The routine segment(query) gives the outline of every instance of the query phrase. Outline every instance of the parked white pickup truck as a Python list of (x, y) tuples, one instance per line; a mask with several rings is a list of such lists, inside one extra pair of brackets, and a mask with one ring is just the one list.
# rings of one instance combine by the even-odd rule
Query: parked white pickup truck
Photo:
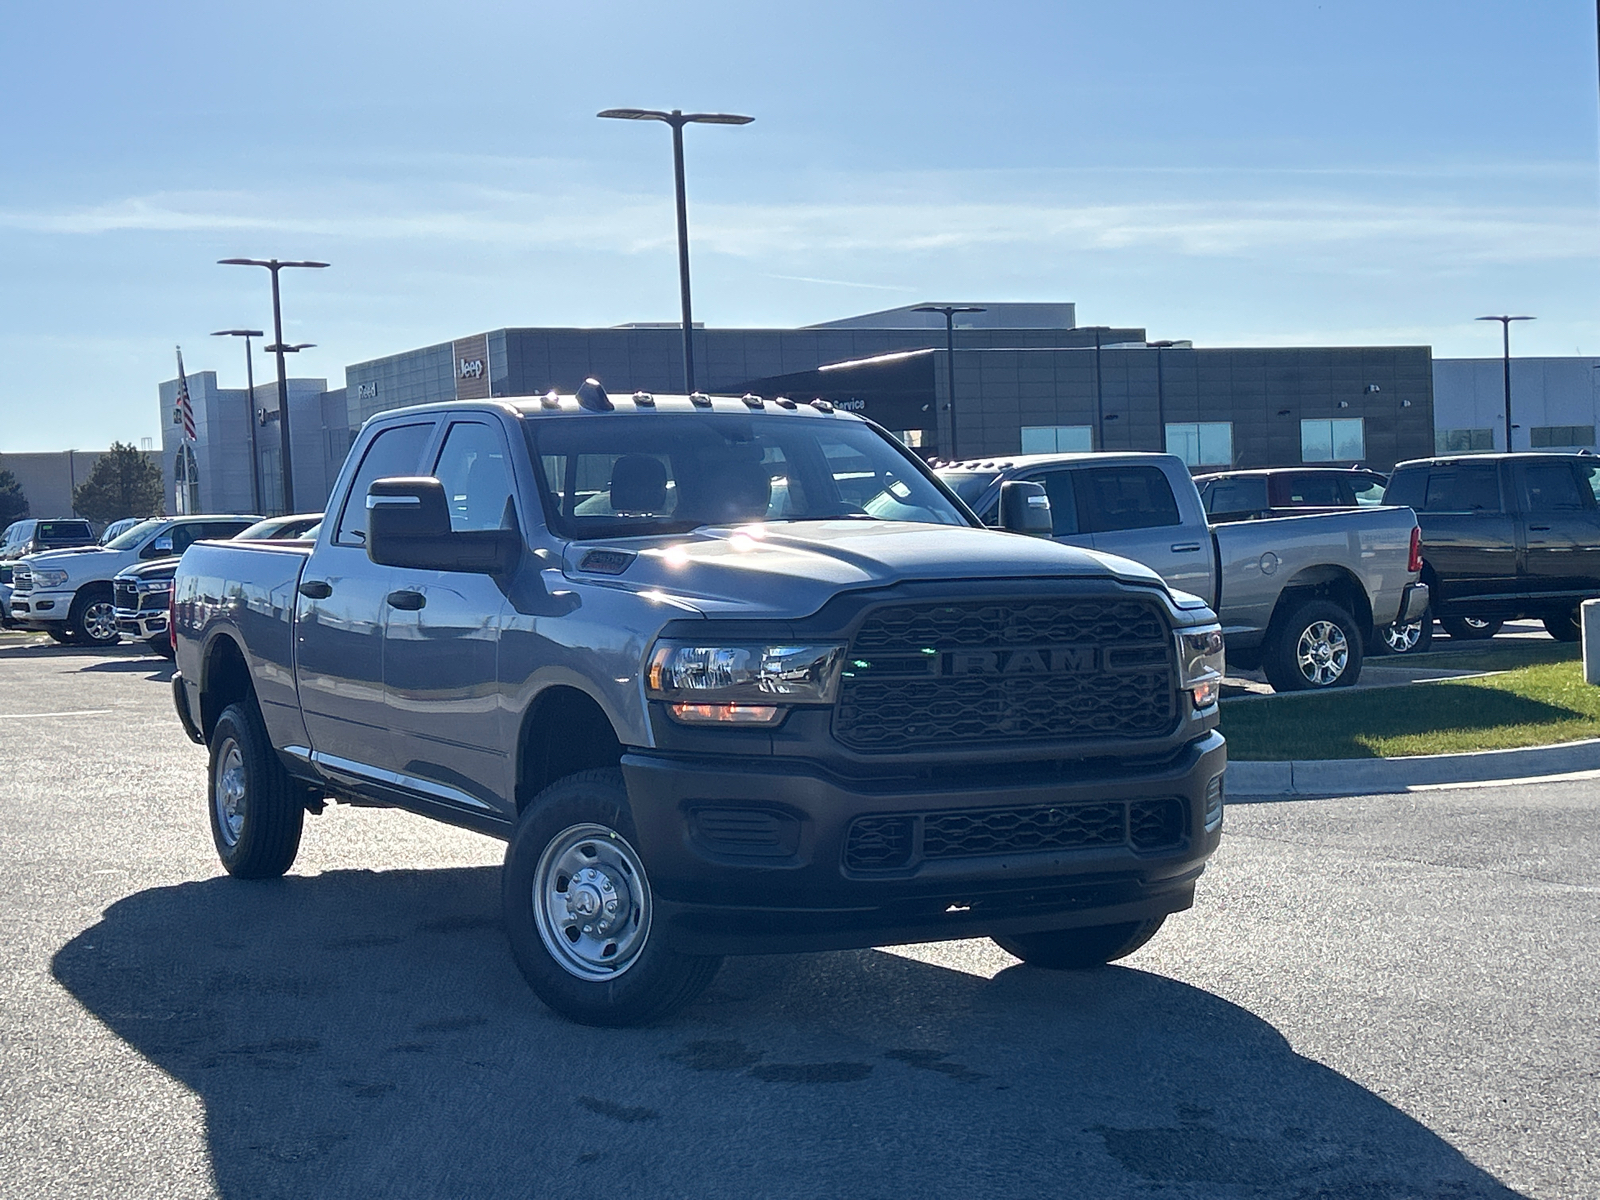
[(1416, 620), (1428, 606), (1428, 587), (1421, 583), (1420, 533), (1414, 511), (1404, 507), (1382, 507), (1209, 526), (1195, 485), (1184, 462), (1174, 455), (1147, 453), (1082, 453), (1026, 456), (948, 464), (937, 474), (989, 525), (997, 524), (1002, 484), (1018, 479), (1042, 484), (1049, 496), (1055, 540), (1126, 557), (1156, 570), (1170, 586), (1199, 596), (1217, 612), (1223, 626), (1229, 662), (1247, 669), (1262, 668), (1278, 692), (1348, 686), (1358, 679), (1365, 649), (1380, 627)]
[(14, 564), (10, 612), (15, 625), (47, 633), (59, 643), (107, 646), (119, 641), (112, 580), (120, 572), (143, 561), (181, 555), (193, 542), (203, 539), (229, 539), (261, 519), (246, 515), (207, 515), (146, 519), (103, 546), (90, 545), (30, 555)]

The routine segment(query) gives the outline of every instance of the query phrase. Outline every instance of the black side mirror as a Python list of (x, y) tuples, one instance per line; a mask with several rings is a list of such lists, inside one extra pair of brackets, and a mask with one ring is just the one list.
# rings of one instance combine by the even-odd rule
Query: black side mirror
[(366, 550), (370, 560), (382, 566), (495, 575), (505, 575), (518, 563), (523, 541), (519, 529), (452, 531), (448, 504), (442, 484), (433, 477), (393, 477), (373, 481), (366, 496), (367, 524)]
[(1042, 483), (1027, 481), (1010, 481), (1002, 484), (1000, 494), (1000, 527), (1005, 530), (1033, 536), (1051, 537), (1053, 533), (1053, 519), (1049, 498)]

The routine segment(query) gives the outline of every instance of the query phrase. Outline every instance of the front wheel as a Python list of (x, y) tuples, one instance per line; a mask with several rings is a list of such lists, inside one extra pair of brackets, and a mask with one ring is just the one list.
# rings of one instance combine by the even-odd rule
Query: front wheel
[(294, 784), (277, 758), (253, 700), (226, 707), (212, 730), (208, 798), (212, 836), (224, 869), (232, 876), (248, 879), (274, 878), (285, 873), (295, 860), (301, 838), (305, 808)]
[(532, 989), (549, 1007), (577, 1023), (599, 1026), (632, 1026), (658, 1021), (688, 1005), (712, 981), (721, 958), (685, 955), (668, 949), (654, 921), (654, 895), (636, 841), (625, 785), (619, 770), (582, 771), (557, 781), (533, 799), (521, 817), (507, 851), (501, 884), (504, 921), (514, 958)]
[(1277, 692), (1319, 690), (1352, 685), (1359, 678), (1363, 655), (1362, 640), (1353, 617), (1338, 605), (1324, 600), (1312, 600), (1299, 607), (1282, 620), (1264, 655), (1263, 664), (1268, 680)]
[(1464, 640), (1484, 640), (1493, 638), (1502, 629), (1504, 621), (1473, 617), (1440, 618), (1440, 624), (1453, 639)]
[(112, 594), (108, 589), (84, 588), (76, 598), (70, 610), (67, 625), (75, 641), (80, 644), (98, 648), (108, 647), (119, 642), (121, 635), (117, 627), (115, 609)]
[(1543, 621), (1545, 629), (1556, 640), (1562, 642), (1576, 642), (1582, 639), (1582, 629), (1580, 608), (1575, 607), (1570, 611), (1544, 616)]
[(60, 645), (75, 645), (77, 639), (70, 629), (65, 628), (59, 629), (53, 627), (46, 631), (50, 638)]
[(1144, 921), (1035, 933), (995, 936), (991, 939), (1001, 948), (1029, 965), (1052, 970), (1088, 969), (1106, 964), (1131, 954), (1151, 940), (1163, 925), (1165, 915)]
[(163, 632), (157, 636), (147, 639), (146, 644), (149, 650), (160, 657), (171, 659), (175, 658), (175, 650), (167, 633)]
[(1391, 624), (1380, 628), (1374, 649), (1380, 654), (1401, 655), (1426, 653), (1431, 647), (1434, 620), (1430, 612), (1418, 620), (1405, 624)]

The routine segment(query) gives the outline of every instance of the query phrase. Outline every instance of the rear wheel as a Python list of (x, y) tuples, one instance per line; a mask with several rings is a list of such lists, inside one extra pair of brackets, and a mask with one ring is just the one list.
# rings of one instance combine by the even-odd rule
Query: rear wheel
[(1264, 670), (1274, 689), (1279, 692), (1325, 689), (1352, 685), (1359, 676), (1363, 657), (1362, 641), (1353, 616), (1329, 600), (1312, 600), (1300, 606), (1279, 623), (1263, 657)]
[(1440, 624), (1452, 638), (1460, 640), (1484, 640), (1492, 638), (1502, 629), (1504, 621), (1473, 617), (1450, 617), (1440, 619)]
[(1575, 607), (1567, 612), (1547, 615), (1543, 619), (1543, 624), (1551, 636), (1559, 642), (1576, 642), (1582, 639), (1582, 630), (1580, 610)]
[(623, 777), (615, 768), (575, 773), (550, 785), (526, 807), (508, 848), (502, 879), (503, 918), (514, 958), (534, 992), (551, 1008), (577, 1023), (600, 1026), (640, 1025), (660, 1020), (689, 1004), (708, 985), (720, 965), (720, 958), (685, 955), (669, 949), (653, 921), (654, 896), (636, 840)]
[(1149, 942), (1164, 924), (1165, 915), (1144, 921), (1037, 933), (995, 936), (991, 939), (1003, 949), (1031, 966), (1054, 970), (1094, 968), (1127, 956)]
[(208, 803), (213, 840), (224, 868), (234, 877), (252, 879), (282, 876), (294, 862), (301, 838), (305, 808), (300, 791), (276, 757), (254, 700), (228, 706), (218, 718), (211, 735)]
[(120, 641), (112, 593), (108, 588), (88, 587), (80, 590), (70, 609), (67, 625), (76, 643), (95, 647), (108, 647)]

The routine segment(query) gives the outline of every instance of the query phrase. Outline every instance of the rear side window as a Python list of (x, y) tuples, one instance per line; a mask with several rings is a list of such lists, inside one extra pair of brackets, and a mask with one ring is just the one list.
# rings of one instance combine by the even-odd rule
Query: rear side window
[(1383, 503), (1386, 484), (1381, 476), (1353, 476), (1346, 479), (1345, 484), (1350, 493), (1349, 502), (1359, 506), (1379, 505)]
[(1330, 473), (1309, 473), (1290, 476), (1288, 480), (1288, 504), (1292, 506), (1319, 507), (1338, 507), (1346, 502), (1341, 493), (1340, 478)]
[(420, 458), (434, 427), (432, 422), (392, 427), (382, 430), (369, 445), (364, 454), (343, 507), (334, 540), (337, 545), (365, 546), (367, 512), (365, 503), (368, 489), (375, 480), (382, 478), (412, 476), (417, 473)]
[(1589, 489), (1581, 485), (1577, 476), (1568, 464), (1564, 462), (1518, 464), (1524, 511), (1534, 513), (1582, 511), (1593, 507), (1593, 496)]
[(1483, 464), (1435, 468), (1430, 472), (1423, 501), (1423, 512), (1501, 512), (1497, 467), (1492, 464)]
[(1163, 472), (1154, 466), (1128, 466), (1085, 469), (1074, 473), (1079, 531), (1090, 533), (1179, 525), (1181, 520), (1173, 491)]
[(1258, 513), (1269, 507), (1267, 500), (1267, 481), (1263, 476), (1218, 479), (1208, 487), (1205, 504), (1208, 515), (1222, 517)]
[(57, 522), (40, 522), (36, 535), (43, 540), (79, 539), (92, 540), (92, 535), (87, 522), (77, 521)]

